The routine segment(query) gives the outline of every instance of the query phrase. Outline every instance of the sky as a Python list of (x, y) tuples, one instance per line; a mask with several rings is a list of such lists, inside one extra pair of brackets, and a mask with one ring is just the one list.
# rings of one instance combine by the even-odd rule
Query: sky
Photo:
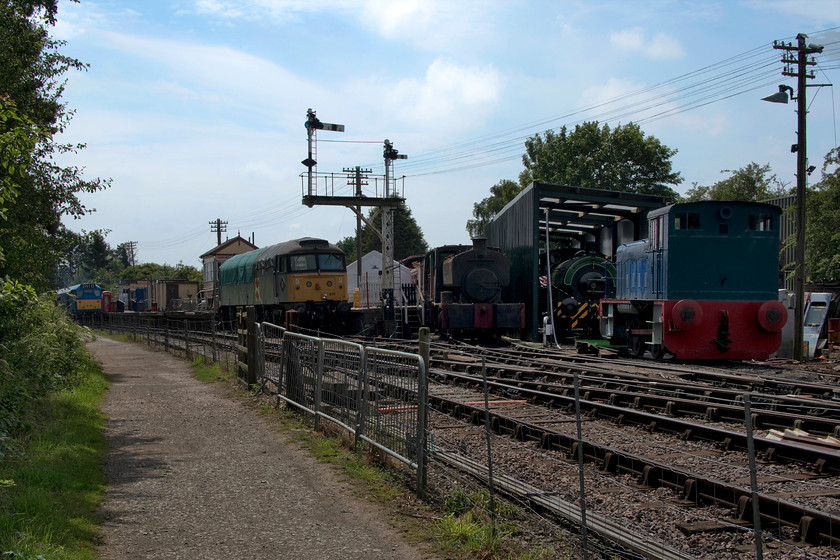
[(350, 195), (344, 170), (358, 166), (371, 170), (364, 194), (382, 196), (384, 174), (383, 143), (387, 138), (404, 158), (394, 161), (395, 188), (405, 198), (430, 247), (470, 242), (465, 226), (475, 203), (490, 195), (489, 188), (503, 179), (518, 181), (526, 138), (593, 120), (613, 127), (633, 122), (677, 153), (671, 161), (684, 180), (675, 189), (682, 193), (696, 184), (709, 186), (753, 162), (769, 166), (781, 182), (795, 186), (797, 127), (796, 102), (785, 105), (760, 101), (784, 84), (796, 88), (796, 78), (783, 76), (782, 50), (773, 49), (773, 41), (795, 42), (798, 32), (823, 48), (808, 84), (835, 84), (808, 88), (807, 151), (817, 182), (825, 155), (837, 145), (840, 120), (840, 0), (619, 0), (221, 0), (61, 1), (53, 37), (67, 42), (60, 51), (89, 65), (86, 71), (69, 71), (63, 99), (75, 115), (59, 140), (87, 146), (61, 161), (84, 169), (84, 177), (111, 179), (110, 188), (81, 198), (95, 213), (65, 223), (72, 231), (106, 230), (110, 246), (136, 241), (138, 263), (201, 265), (199, 256), (217, 246), (210, 222), (227, 221), (222, 240), (241, 234), (261, 247), (300, 237), (318, 237), (334, 242), (355, 234), (356, 215), (342, 206), (303, 206), (307, 150), (306, 113), (311, 108), (322, 122), (345, 125), (345, 132), (319, 131), (316, 139), (316, 195)]

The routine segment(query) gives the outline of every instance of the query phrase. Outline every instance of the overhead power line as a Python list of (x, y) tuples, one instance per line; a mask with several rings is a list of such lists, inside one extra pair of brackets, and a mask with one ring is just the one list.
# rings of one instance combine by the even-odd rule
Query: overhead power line
[[(457, 143), (434, 148), (418, 154), (400, 165), (399, 170), (406, 178), (451, 173), (495, 165), (521, 159), (525, 141), (538, 134), (591, 121), (607, 124), (625, 121), (643, 124), (669, 118), (738, 96), (775, 86), (778, 81), (778, 56), (769, 43), (655, 84), (637, 89), (618, 96), (541, 119)], [(301, 204), (300, 197), (297, 193), (267, 208), (263, 206), (229, 219), (236, 227), (250, 229), (292, 221), (304, 216), (310, 210)], [(816, 67), (823, 72), (840, 69), (840, 41), (826, 42), (824, 52)], [(196, 228), (178, 236), (146, 243), (148, 249), (157, 249), (180, 245), (206, 235), (204, 228)], [(321, 142), (352, 143), (380, 143), (380, 141), (319, 139)], [(353, 186), (336, 185), (336, 195), (353, 193)], [(374, 167), (378, 162), (363, 166)]]

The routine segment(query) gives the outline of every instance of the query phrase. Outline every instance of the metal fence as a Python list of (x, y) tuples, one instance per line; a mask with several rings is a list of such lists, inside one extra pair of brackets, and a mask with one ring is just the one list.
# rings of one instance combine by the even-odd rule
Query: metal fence
[(190, 360), (202, 357), (208, 361), (216, 363), (224, 363), (229, 367), (235, 359), (236, 339), (232, 334), (217, 330), (215, 321), (211, 318), (186, 316), (180, 317), (169, 317), (159, 314), (147, 314), (113, 313), (105, 315), (98, 315), (84, 318), (79, 321), (83, 325), (112, 334), (119, 333), (127, 336), (134, 341), (141, 341), (152, 347), (157, 347)]
[(275, 325), (263, 323), (260, 329), (265, 378), (260, 386), (274, 386), (279, 399), (313, 416), (316, 424), (322, 419), (328, 419), (353, 434), (357, 442), (364, 441), (416, 469), (420, 488), (425, 477), (426, 417), (426, 374), (424, 362), (419, 355), (371, 347), (341, 340), (327, 339), (287, 332)]

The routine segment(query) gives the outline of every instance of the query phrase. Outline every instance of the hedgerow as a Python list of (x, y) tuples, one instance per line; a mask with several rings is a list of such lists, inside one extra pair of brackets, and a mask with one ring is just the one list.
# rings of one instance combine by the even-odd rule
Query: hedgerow
[(79, 366), (86, 358), (78, 327), (68, 318), (64, 311), (54, 306), (48, 298), (38, 297), (31, 287), (6, 279), (0, 279), (0, 459), (10, 451), (10, 439), (27, 428), (25, 412), (27, 404), (55, 390), (70, 387), (78, 381)]

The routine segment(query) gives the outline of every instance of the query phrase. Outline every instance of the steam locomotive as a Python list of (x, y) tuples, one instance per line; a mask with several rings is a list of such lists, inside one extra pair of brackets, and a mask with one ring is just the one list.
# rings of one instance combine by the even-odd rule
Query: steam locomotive
[(561, 262), (552, 269), (550, 279), (554, 301), (555, 327), (558, 333), (588, 336), (598, 336), (600, 319), (599, 302), (603, 297), (614, 297), (616, 269), (614, 264), (599, 254), (589, 251), (580, 251), (571, 258)]
[(436, 248), (429, 252), (422, 261), (419, 274), (424, 302), (424, 312), (428, 324), (455, 337), (475, 336), (494, 337), (524, 328), (524, 303), (504, 303), (502, 297), (502, 289), (510, 283), (510, 260), (499, 249), (487, 247), (485, 238), (475, 238), (472, 246), (462, 245), (449, 245)]
[(704, 201), (678, 204), (651, 211), (648, 216), (649, 238), (620, 246), (616, 252), (616, 295), (601, 300), (601, 335), (616, 345), (626, 345), (632, 354), (640, 356), (649, 350), (656, 359), (669, 355), (681, 359), (766, 359), (780, 346), (782, 329), (787, 319), (787, 310), (778, 300), (778, 265), (780, 208), (765, 203)]

